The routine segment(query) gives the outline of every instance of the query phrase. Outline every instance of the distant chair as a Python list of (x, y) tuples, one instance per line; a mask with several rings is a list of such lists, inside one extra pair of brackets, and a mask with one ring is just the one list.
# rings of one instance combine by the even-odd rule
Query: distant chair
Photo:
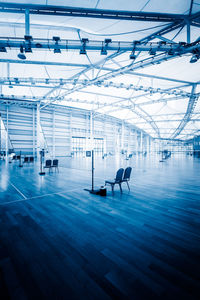
[(105, 183), (105, 185), (110, 184), (112, 189), (112, 192), (114, 192), (114, 188), (115, 184), (118, 184), (120, 188), (121, 193), (122, 192), (122, 188), (121, 185), (124, 172), (124, 170), (125, 169), (121, 168), (117, 171), (116, 175), (116, 179), (115, 177), (114, 181), (110, 181), (106, 180)]
[(57, 170), (59, 173), (58, 164), (58, 159), (54, 159), (53, 161), (52, 168), (55, 168), (55, 172)]
[(49, 169), (49, 173), (52, 166), (52, 160), (46, 160), (46, 162), (44, 168), (45, 168)]
[(15, 154), (12, 159), (15, 160), (16, 160), (17, 156)]
[(24, 163), (28, 163), (29, 161), (29, 157), (24, 157)]
[(129, 190), (130, 192), (130, 188), (128, 182), (129, 180), (130, 182), (130, 178), (132, 169), (131, 167), (127, 167), (125, 170), (124, 175), (122, 181), (122, 182), (126, 182)]
[(16, 158), (18, 160), (20, 160), (21, 156), (19, 155), (17, 155)]
[(32, 155), (29, 159), (30, 162), (34, 162), (34, 157)]

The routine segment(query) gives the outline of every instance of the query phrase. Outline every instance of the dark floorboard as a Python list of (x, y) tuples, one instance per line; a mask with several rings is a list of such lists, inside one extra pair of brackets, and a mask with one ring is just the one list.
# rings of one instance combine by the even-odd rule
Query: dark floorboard
[(109, 188), (106, 197), (92, 195), (83, 190), (90, 187), (90, 158), (60, 158), (60, 172), (38, 176), (38, 163), (19, 168), (17, 162), (10, 164), (0, 160), (0, 299), (105, 299), (200, 299), (200, 174), (200, 160), (192, 157), (175, 155), (165, 162), (160, 164), (158, 156), (126, 160), (122, 158), (110, 157), (104, 160), (96, 158), (95, 179), (96, 186), (102, 185), (105, 179), (114, 178), (117, 168), (131, 165), (133, 169), (131, 183), (131, 192), (125, 184), (121, 195), (117, 186), (113, 196)]

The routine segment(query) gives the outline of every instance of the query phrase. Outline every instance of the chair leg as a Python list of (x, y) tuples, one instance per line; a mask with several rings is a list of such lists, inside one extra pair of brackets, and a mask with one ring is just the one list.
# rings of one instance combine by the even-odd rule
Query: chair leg
[(112, 189), (112, 193), (114, 193), (114, 185), (112, 183), (111, 187)]
[(119, 183), (120, 191), (122, 194), (122, 190), (121, 183)]
[(128, 181), (126, 181), (129, 191), (130, 191), (130, 187), (129, 186)]

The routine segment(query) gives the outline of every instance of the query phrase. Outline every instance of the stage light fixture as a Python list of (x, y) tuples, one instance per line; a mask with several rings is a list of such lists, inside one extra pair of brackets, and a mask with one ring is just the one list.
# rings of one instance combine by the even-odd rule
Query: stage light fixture
[(195, 54), (191, 57), (190, 62), (190, 63), (194, 63), (198, 61), (200, 57), (200, 55), (199, 54)]
[(156, 54), (156, 50), (152, 48), (149, 50), (149, 55), (155, 56)]
[(108, 44), (112, 42), (112, 39), (105, 39), (104, 43), (103, 41), (102, 44), (101, 55), (107, 55), (107, 50)]
[(24, 36), (25, 42), (25, 53), (32, 53), (31, 42), (31, 40), (33, 40), (32, 36), (26, 35)]
[(171, 56), (175, 54), (175, 51), (172, 49), (171, 48), (168, 52), (168, 56), (169, 55)]
[(130, 55), (129, 57), (131, 60), (135, 60), (136, 59), (135, 50), (133, 50)]
[(6, 53), (7, 51), (5, 47), (3, 46), (0, 47), (0, 52), (2, 52)]
[(19, 84), (20, 83), (18, 78), (14, 78), (15, 84)]
[(60, 37), (56, 36), (54, 36), (53, 39), (54, 42), (55, 40), (54, 53), (61, 53), (61, 51), (59, 47), (58, 42), (60, 41)]
[(89, 41), (89, 39), (87, 38), (82, 38), (81, 41), (82, 45), (80, 50), (80, 54), (82, 55), (86, 55), (86, 43), (90, 42)]
[(26, 57), (24, 53), (23, 45), (20, 45), (20, 53), (18, 54), (18, 58), (22, 60), (25, 60), (26, 58)]

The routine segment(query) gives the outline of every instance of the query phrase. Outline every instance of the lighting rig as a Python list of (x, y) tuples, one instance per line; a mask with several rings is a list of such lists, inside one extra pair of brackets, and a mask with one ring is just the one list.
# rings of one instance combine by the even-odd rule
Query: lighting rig
[[(176, 89), (167, 90), (164, 89), (148, 87), (148, 86), (129, 84), (120, 83), (109, 81), (98, 80), (92, 84), (98, 87), (102, 87), (109, 88), (109, 87), (122, 89), (139, 91), (150, 92), (151, 95), (157, 93), (162, 94), (173, 95), (177, 96), (190, 97), (191, 93), (186, 92), (182, 90)], [(2, 78), (1, 76), (0, 81), (0, 85), (19, 85), (24, 83), (26, 84), (30, 83), (32, 85), (42, 84), (47, 85), (53, 84), (62, 86), (66, 84), (76, 86), (77, 84), (80, 85), (87, 86), (90, 82), (89, 80), (83, 79), (85, 80), (76, 79), (72, 80), (66, 79), (59, 78), (61, 79), (43, 78), (10, 78), (12, 77), (6, 78)]]
[(117, 41), (113, 41), (110, 39), (106, 39), (102, 41), (89, 40), (88, 38), (83, 38), (80, 40), (64, 40), (57, 36), (55, 36), (51, 39), (33, 39), (32, 36), (26, 35), (25, 34), (24, 38), (18, 38), (6, 37), (0, 39), (0, 52), (7, 52), (7, 49), (19, 49), (20, 53), (18, 55), (19, 58), (23, 60), (26, 59), (25, 53), (30, 53), (34, 50), (52, 50), (55, 54), (59, 53), (63, 50), (67, 51), (70, 50), (79, 50), (80, 55), (86, 55), (88, 51), (98, 51), (102, 55), (107, 55), (108, 51), (116, 52), (123, 51), (130, 52), (130, 59), (135, 60), (137, 56), (135, 52), (148, 52), (150, 56), (154, 56), (158, 53), (162, 53), (168, 56), (180, 56), (186, 54), (191, 54), (192, 56), (190, 62), (193, 63), (199, 60), (200, 56), (200, 40), (190, 44), (185, 42), (173, 43), (163, 41), (157, 42), (152, 42), (146, 43), (139, 41), (125, 42)]

